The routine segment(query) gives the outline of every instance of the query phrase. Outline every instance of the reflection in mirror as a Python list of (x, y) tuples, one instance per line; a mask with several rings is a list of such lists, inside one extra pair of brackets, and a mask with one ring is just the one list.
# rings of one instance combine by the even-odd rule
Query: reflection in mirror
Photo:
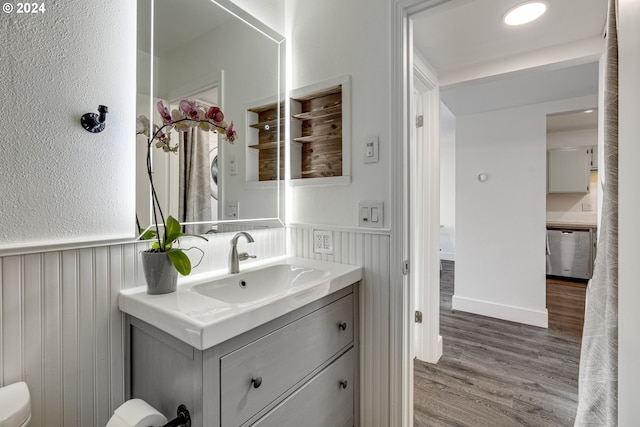
[[(184, 223), (195, 223), (186, 228), (185, 232), (198, 233), (245, 229), (282, 224), (280, 220), (283, 198), (279, 193), (281, 167), (277, 167), (269, 180), (262, 180), (256, 147), (258, 128), (249, 126), (254, 110), (271, 103), (280, 111), (283, 76), (284, 50), (282, 37), (232, 4), (221, 0), (217, 3), (210, 0), (138, 0), (138, 80), (137, 115), (150, 116), (153, 123), (163, 125), (155, 105), (160, 100), (173, 111), (182, 99), (194, 100), (203, 107), (218, 106), (223, 110), (227, 124), (233, 122), (237, 137), (233, 144), (214, 132), (171, 132), (171, 145), (179, 144), (178, 153), (166, 152), (153, 146), (152, 159), (155, 185), (164, 214), (174, 216)], [(146, 146), (143, 135), (137, 139), (137, 215), (140, 227), (144, 229), (152, 223), (149, 183), (145, 169)], [(279, 141), (284, 138), (282, 126), (276, 126), (274, 140)], [(280, 159), (280, 144), (274, 143), (274, 159)]]

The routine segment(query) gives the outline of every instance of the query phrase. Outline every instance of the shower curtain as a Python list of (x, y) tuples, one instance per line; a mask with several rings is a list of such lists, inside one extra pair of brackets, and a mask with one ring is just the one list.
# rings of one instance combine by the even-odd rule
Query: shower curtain
[(617, 426), (618, 346), (618, 156), (618, 82), (617, 15), (616, 0), (609, 0), (609, 7), (606, 36), (604, 106), (604, 139), (605, 171), (602, 214), (594, 273), (587, 289), (585, 317), (581, 352), (579, 382), (579, 399), (575, 426)]
[[(179, 216), (181, 222), (212, 221), (210, 181), (209, 134), (198, 127), (190, 129), (181, 135), (182, 139), (180, 146), (179, 175)], [(204, 224), (202, 225), (189, 225), (184, 227), (184, 232), (195, 234), (205, 234), (212, 226)]]

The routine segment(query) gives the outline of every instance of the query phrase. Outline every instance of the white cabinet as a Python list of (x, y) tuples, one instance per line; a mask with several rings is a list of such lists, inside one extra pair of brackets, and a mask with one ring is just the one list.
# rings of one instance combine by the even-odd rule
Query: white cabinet
[(549, 149), (547, 152), (547, 173), (548, 193), (570, 193), (585, 194), (589, 192), (591, 160), (591, 147), (584, 147)]
[(129, 397), (143, 399), (168, 416), (173, 414), (178, 405), (185, 404), (191, 413), (194, 426), (246, 427), (251, 426), (305, 427), (322, 426), (355, 427), (359, 425), (358, 408), (357, 341), (358, 298), (357, 283), (211, 348), (200, 351), (138, 319), (127, 316), (130, 363)]

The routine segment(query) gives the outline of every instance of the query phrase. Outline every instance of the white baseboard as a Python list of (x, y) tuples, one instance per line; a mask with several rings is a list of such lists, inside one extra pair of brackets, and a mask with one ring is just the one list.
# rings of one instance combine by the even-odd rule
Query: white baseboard
[(436, 349), (436, 364), (438, 360), (439, 361), (443, 354), (443, 339), (441, 335), (438, 336), (438, 337)]
[(486, 316), (530, 325), (544, 328), (548, 328), (548, 313), (546, 309), (542, 310), (534, 310), (522, 307), (510, 306), (487, 301), (479, 300), (456, 296), (454, 295), (452, 299), (452, 309)]

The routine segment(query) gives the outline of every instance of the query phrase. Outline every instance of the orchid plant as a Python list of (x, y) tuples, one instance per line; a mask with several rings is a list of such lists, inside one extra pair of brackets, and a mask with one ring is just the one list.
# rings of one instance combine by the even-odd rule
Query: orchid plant
[[(185, 132), (197, 126), (206, 131), (220, 132), (230, 144), (235, 141), (237, 135), (233, 128), (233, 121), (228, 126), (224, 119), (224, 115), (220, 108), (213, 106), (207, 109), (198, 105), (195, 101), (181, 100), (178, 108), (170, 112), (168, 107), (160, 100), (157, 104), (157, 108), (162, 120), (162, 125), (155, 124), (151, 130), (150, 121), (144, 114), (137, 117), (137, 135), (143, 135), (147, 137), (147, 147), (146, 166), (151, 189), (153, 212), (155, 227), (146, 231), (141, 237), (144, 240), (155, 239), (149, 252), (164, 252), (178, 272), (183, 275), (188, 275), (191, 271), (191, 263), (184, 250), (175, 246), (176, 240), (187, 235), (207, 240), (202, 236), (182, 233), (182, 229), (178, 221), (173, 216), (164, 217), (153, 181), (153, 172), (151, 158), (151, 148), (153, 144), (165, 152), (177, 153), (180, 144), (171, 145), (170, 136), (170, 130), (174, 129), (179, 132)], [(164, 233), (159, 233), (162, 225)]]

